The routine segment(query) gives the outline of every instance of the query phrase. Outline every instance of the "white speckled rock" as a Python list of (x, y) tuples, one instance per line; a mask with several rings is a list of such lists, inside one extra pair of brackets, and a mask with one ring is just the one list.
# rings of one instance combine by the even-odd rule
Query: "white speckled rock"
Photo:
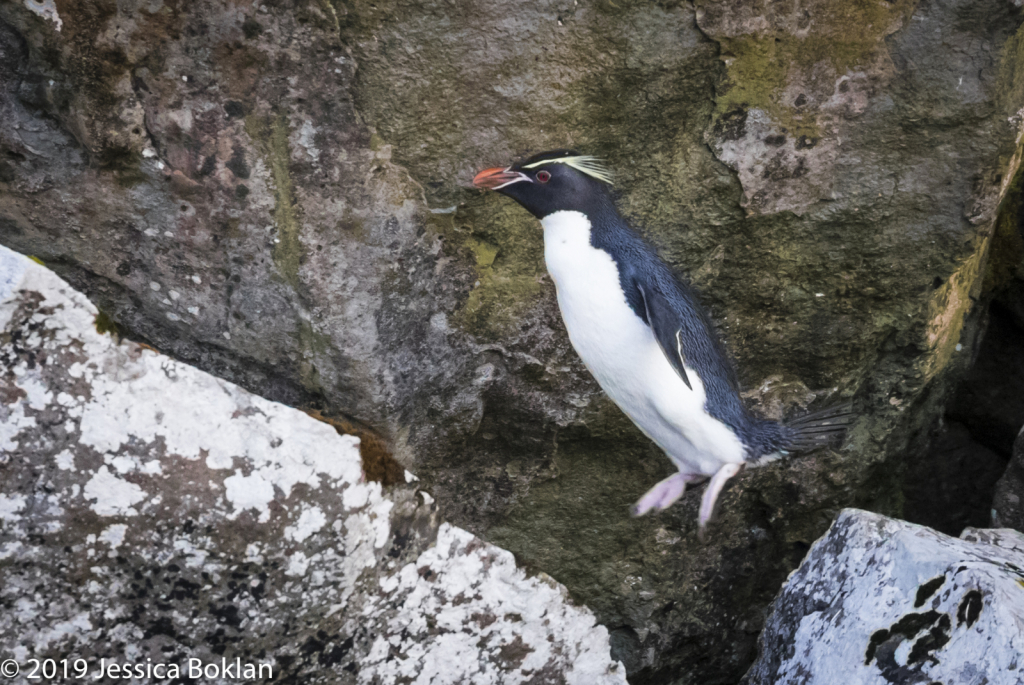
[(587, 609), (571, 606), (562, 587), (545, 577), (527, 578), (509, 554), (447, 524), (438, 525), (432, 497), (410, 485), (386, 491), (362, 478), (358, 438), (147, 349), (96, 332), (97, 309), (50, 271), (0, 246), (0, 607), (0, 655), (20, 661), (24, 683), (34, 660), (65, 660), (112, 677), (170, 678), (201, 675), (204, 681), (239, 681), (251, 675), (337, 683), (625, 683), (624, 669), (610, 658), (608, 634)]
[(881, 685), (885, 684), (1016, 685), (1024, 681), (1024, 536), (1013, 530), (966, 529), (961, 539), (951, 538), (927, 528), (849, 508), (841, 513), (824, 538), (819, 540), (779, 594), (760, 640), (760, 656), (744, 678), (744, 685), (800, 684), (805, 685)]

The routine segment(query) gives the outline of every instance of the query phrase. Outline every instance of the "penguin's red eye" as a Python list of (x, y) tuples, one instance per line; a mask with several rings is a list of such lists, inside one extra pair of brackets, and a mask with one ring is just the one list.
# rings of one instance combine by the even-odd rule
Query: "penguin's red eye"
[(551, 176), (549, 172), (545, 170), (540, 170), (536, 175), (537, 180), (542, 183), (546, 183), (550, 180)]

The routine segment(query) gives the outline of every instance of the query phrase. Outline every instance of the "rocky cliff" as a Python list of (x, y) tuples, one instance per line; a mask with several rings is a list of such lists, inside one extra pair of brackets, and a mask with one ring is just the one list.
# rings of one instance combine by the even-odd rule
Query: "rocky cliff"
[[(905, 473), (928, 456), (923, 444), (944, 409), (951, 386), (972, 359), (982, 327), (986, 268), (1011, 238), (996, 220), (1017, 175), (1024, 85), (1021, 9), (1007, 0), (724, 2), (545, 1), (533, 3), (315, 0), (254, 4), (215, 0), (21, 0), (0, 7), (0, 243), (43, 261), (100, 305), (105, 326), (267, 397), (341, 420), (374, 437), (433, 494), (443, 517), (513, 552), (521, 563), (557, 579), (610, 630), (613, 652), (637, 683), (732, 683), (752, 662), (765, 606), (841, 508), (853, 505), (894, 515), (903, 511)], [(708, 545), (696, 541), (697, 492), (664, 514), (632, 520), (626, 507), (671, 469), (667, 460), (606, 400), (569, 347), (543, 265), (537, 222), (513, 204), (468, 188), (472, 172), (531, 151), (566, 146), (601, 156), (616, 170), (620, 207), (701, 294), (736, 360), (750, 403), (774, 417), (834, 398), (854, 398), (862, 416), (842, 448), (746, 473), (727, 490)]]

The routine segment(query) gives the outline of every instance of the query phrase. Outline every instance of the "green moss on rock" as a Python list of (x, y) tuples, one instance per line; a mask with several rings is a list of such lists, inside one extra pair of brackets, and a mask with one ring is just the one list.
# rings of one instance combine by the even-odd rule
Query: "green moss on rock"
[(1003, 109), (1010, 114), (1017, 114), (1019, 108), (1024, 99), (1024, 25), (1004, 42), (997, 80), (997, 94)]
[(317, 365), (317, 357), (330, 354), (332, 341), (329, 336), (317, 331), (308, 321), (299, 321), (297, 330), (298, 346), (301, 356), (297, 365), (299, 380), (305, 389), (316, 395), (324, 395), (324, 390), (321, 375)]
[(716, 95), (716, 116), (720, 118), (738, 110), (761, 109), (793, 135), (818, 136), (821, 131), (815, 116), (800, 109), (799, 94), (790, 101), (784, 101), (783, 92), (795, 79), (808, 81), (824, 100), (830, 94), (837, 78), (849, 72), (867, 69), (877, 61), (884, 50), (883, 39), (903, 24), (913, 11), (917, 0), (900, 0), (892, 3), (869, 0), (855, 0), (851, 2), (821, 2), (803, 10), (803, 18), (788, 26), (790, 18), (760, 17), (747, 23), (718, 14), (723, 11), (720, 3), (697, 2), (698, 11), (703, 13), (701, 25), (721, 46), (721, 58), (728, 72)]
[(290, 129), (286, 116), (281, 113), (273, 116), (250, 115), (245, 118), (245, 131), (262, 151), (271, 173), (275, 188), (274, 222), (278, 232), (273, 255), (281, 276), (292, 288), (299, 285), (298, 273), (304, 251), (299, 238), (300, 226), (299, 210), (296, 204), (290, 170), (290, 151), (288, 141)]
[(487, 339), (501, 339), (518, 328), (524, 316), (537, 302), (543, 291), (542, 279), (544, 275), (542, 237), (535, 220), (505, 198), (495, 196), (485, 198), (460, 212), (456, 217), (458, 224), (477, 226), (475, 232), (454, 232), (452, 236), (470, 253), (477, 280), (465, 303), (455, 314), (452, 321), (461, 328)]
[[(103, 334), (108, 334), (119, 340), (121, 336), (121, 331), (119, 326), (111, 317), (108, 313), (103, 310), (99, 310), (95, 320), (95, 328), (98, 333)], [(38, 261), (33, 258), (31, 259)]]

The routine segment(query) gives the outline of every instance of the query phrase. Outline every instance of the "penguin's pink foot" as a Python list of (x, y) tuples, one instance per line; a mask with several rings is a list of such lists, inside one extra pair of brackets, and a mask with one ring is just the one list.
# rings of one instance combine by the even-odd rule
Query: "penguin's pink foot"
[(741, 471), (744, 465), (739, 463), (728, 463), (721, 467), (717, 473), (713, 476), (703, 496), (699, 514), (698, 537), (703, 542), (707, 524), (713, 516), (717, 499), (727, 481)]
[(636, 516), (641, 516), (653, 509), (663, 510), (669, 507), (683, 495), (687, 483), (693, 482), (703, 479), (702, 475), (679, 472), (660, 482), (652, 488), (631, 508), (631, 515)]

